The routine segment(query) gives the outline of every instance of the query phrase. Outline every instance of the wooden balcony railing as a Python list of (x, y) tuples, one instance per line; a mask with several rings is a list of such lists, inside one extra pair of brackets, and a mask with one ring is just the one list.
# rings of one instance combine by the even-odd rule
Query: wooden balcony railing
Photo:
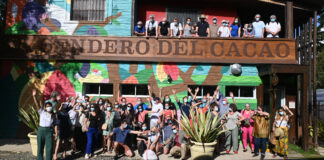
[(256, 64), (260, 63), (267, 64), (297, 64), (295, 39), (266, 39), (220, 38), (164, 38), (126, 37), (113, 37), (91, 36), (51, 36), (29, 35), (8, 35), (6, 38), (7, 48), (1, 48), (0, 59), (43, 59), (66, 60), (99, 60), (122, 61), (141, 61), (158, 62), (162, 61), (175, 62), (222, 63), (247, 63)]

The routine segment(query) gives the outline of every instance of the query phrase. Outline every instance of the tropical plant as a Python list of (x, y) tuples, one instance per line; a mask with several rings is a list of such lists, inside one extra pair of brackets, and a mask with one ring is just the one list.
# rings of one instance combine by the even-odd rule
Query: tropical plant
[(25, 109), (24, 110), (21, 106), (21, 108), (19, 108), (19, 114), (17, 115), (23, 123), (29, 127), (34, 133), (37, 133), (39, 126), (39, 119), (40, 117), (38, 112), (34, 107), (30, 105), (29, 108)]
[(192, 117), (191, 121), (185, 114), (182, 115), (182, 119), (178, 122), (183, 128), (186, 134), (191, 137), (191, 140), (201, 143), (208, 143), (215, 142), (216, 138), (221, 134), (227, 130), (223, 130), (223, 123), (221, 123), (221, 118), (222, 120), (223, 116), (219, 118), (216, 115), (213, 119), (210, 111), (206, 114), (201, 112), (198, 112), (198, 110), (191, 109), (190, 112), (190, 116)]

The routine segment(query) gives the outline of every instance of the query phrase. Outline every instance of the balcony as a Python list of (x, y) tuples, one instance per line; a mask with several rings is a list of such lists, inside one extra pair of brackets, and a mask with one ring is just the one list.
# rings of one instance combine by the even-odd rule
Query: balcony
[(1, 59), (42, 59), (65, 60), (95, 60), (118, 61), (136, 61), (159, 62), (163, 61), (174, 62), (187, 62), (210, 63), (237, 63), (260, 64), (298, 64), (296, 54), (295, 43), (295, 39), (266, 39), (226, 38), (180, 38), (160, 37), (156, 39), (152, 37), (148, 38), (142, 37), (114, 37), (92, 36), (55, 36), (33, 35), (8, 35), (6, 38), (8, 48), (2, 49)]

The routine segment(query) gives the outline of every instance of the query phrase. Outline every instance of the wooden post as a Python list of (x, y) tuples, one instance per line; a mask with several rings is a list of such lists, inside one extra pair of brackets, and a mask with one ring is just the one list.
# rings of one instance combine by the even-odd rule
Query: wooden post
[(312, 69), (313, 65), (312, 64), (312, 44), (311, 46), (312, 38), (312, 19), (310, 16), (307, 29), (308, 33), (307, 41), (306, 46), (307, 44), (307, 52), (308, 58), (307, 58), (309, 63), (308, 66), (308, 74), (309, 78), (308, 85), (308, 92), (309, 90), (308, 97), (308, 101), (309, 121), (308, 119), (309, 125), (312, 125), (312, 118), (314, 118), (310, 115), (312, 115), (312, 108), (313, 110), (312, 103), (312, 76), (313, 78)]
[(314, 28), (313, 45), (313, 81), (313, 112), (314, 116), (313, 121), (314, 119), (313, 126), (314, 144), (314, 145), (317, 149), (318, 145), (318, 132), (317, 127), (318, 117), (317, 100), (317, 95), (316, 91), (317, 85), (316, 86), (317, 79), (316, 74), (317, 76), (317, 67), (316, 69), (317, 61), (317, 11), (314, 11)]
[(308, 124), (308, 117), (307, 100), (307, 90), (308, 84), (307, 86), (308, 80), (308, 75), (305, 73), (303, 73), (302, 76), (303, 76), (302, 87), (302, 113), (301, 111), (302, 119), (302, 146), (304, 151), (308, 151), (309, 147), (308, 142), (309, 133)]
[(294, 30), (293, 19), (293, 2), (289, 0), (287, 2), (286, 0), (285, 11), (285, 37), (288, 38), (294, 38), (294, 32), (293, 28)]

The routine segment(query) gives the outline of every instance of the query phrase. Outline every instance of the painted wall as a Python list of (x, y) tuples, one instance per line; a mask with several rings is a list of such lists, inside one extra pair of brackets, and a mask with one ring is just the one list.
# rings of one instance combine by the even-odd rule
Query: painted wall
[[(257, 86), (262, 83), (257, 70), (256, 66), (243, 66), (243, 71), (241, 76), (232, 76), (229, 72), (229, 66), (214, 65), (208, 64), (194, 64), (172, 63), (107, 63), (91, 61), (79, 62), (45, 61), (21, 61), (17, 62), (9, 61), (0, 61), (1, 70), (0, 75), (0, 96), (5, 97), (0, 118), (0, 124), (3, 128), (0, 131), (0, 137), (14, 137), (17, 133), (19, 121), (16, 116), (18, 112), (18, 107), (25, 108), (33, 104), (31, 93), (34, 87), (39, 91), (38, 100), (44, 100), (49, 98), (50, 93), (54, 90), (60, 92), (63, 98), (82, 94), (82, 85), (84, 82), (97, 83), (113, 83), (114, 85), (123, 84), (151, 84), (154, 94), (158, 95), (159, 89), (163, 87), (162, 96), (172, 94), (171, 90), (176, 89), (179, 99), (187, 95), (187, 85), (221, 85), (223, 94), (226, 85), (230, 84), (251, 86)], [(248, 102), (251, 103), (252, 108), (256, 107), (257, 99), (242, 100), (237, 98), (238, 108), (243, 108), (244, 104)], [(171, 76), (173, 80), (172, 84), (167, 82), (167, 75)], [(136, 98), (128, 98), (129, 102), (136, 104)], [(117, 97), (110, 97), (109, 100), (114, 101)], [(171, 96), (171, 100), (174, 101), (174, 96)], [(10, 125), (6, 124), (10, 121)]]
[(165, 17), (166, 17), (166, 8), (169, 7), (193, 8), (199, 8), (201, 9), (201, 13), (206, 15), (206, 21), (211, 24), (214, 17), (216, 17), (218, 21), (216, 23), (221, 25), (221, 21), (224, 20), (229, 20), (231, 24), (232, 22), (233, 24), (234, 19), (237, 15), (237, 10), (234, 8), (225, 7), (221, 7), (215, 4), (209, 4), (211, 3), (205, 4), (195, 4), (194, 6), (191, 4), (173, 2), (167, 1), (168, 2), (150, 3), (144, 3), (139, 2), (138, 9), (138, 20), (144, 21), (149, 20), (149, 15), (152, 14), (155, 16), (155, 20), (160, 21)]
[(106, 35), (115, 36), (131, 36), (131, 30), (132, 0), (106, 0), (105, 21), (99, 22), (94, 22), (74, 21), (70, 20), (71, 6), (72, 0), (47, 0), (45, 3), (45, 0), (9, 0), (7, 8), (6, 25), (6, 34), (27, 34), (50, 35), (97, 35), (108, 36)]

